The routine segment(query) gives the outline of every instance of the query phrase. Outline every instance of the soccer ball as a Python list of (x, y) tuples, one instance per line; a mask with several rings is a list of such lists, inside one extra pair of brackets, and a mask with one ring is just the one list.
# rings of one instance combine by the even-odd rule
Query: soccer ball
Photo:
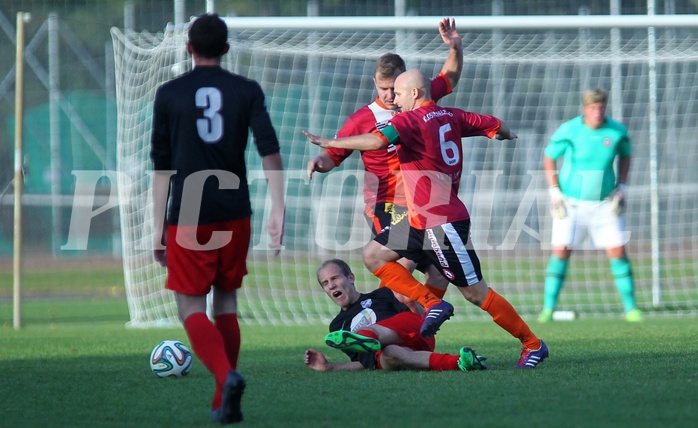
[(162, 378), (166, 377), (179, 378), (187, 375), (191, 368), (193, 359), (190, 351), (182, 342), (175, 340), (166, 340), (159, 343), (153, 350), (150, 357), (150, 367), (154, 374)]

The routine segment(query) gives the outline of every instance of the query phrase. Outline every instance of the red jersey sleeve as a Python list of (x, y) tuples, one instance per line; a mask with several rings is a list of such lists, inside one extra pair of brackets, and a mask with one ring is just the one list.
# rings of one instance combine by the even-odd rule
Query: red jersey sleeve
[[(354, 116), (352, 114), (347, 120), (340, 130), (336, 133), (336, 138), (340, 138), (350, 136), (362, 134), (357, 126)], [(333, 148), (329, 148), (324, 151), (330, 156), (336, 167), (338, 166), (353, 153), (353, 150)]]
[(501, 126), (501, 121), (496, 117), (488, 115), (482, 115), (475, 113), (458, 110), (450, 110), (460, 112), (462, 117), (461, 137), (478, 136), (485, 136), (491, 139), (497, 134)]
[(431, 96), (432, 100), (437, 101), (447, 95), (451, 94), (453, 90), (450, 81), (443, 73), (439, 73), (436, 77), (431, 80)]
[(333, 148), (329, 148), (324, 150), (330, 157), (335, 166), (339, 166), (348, 156), (350, 156), (353, 151), (344, 149)]

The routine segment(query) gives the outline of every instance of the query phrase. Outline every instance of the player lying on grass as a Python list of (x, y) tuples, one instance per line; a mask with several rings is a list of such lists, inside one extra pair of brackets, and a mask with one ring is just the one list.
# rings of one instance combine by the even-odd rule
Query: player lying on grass
[(414, 370), (432, 370), (436, 371), (455, 370), (471, 371), (485, 369), (484, 357), (478, 356), (470, 347), (462, 347), (458, 355), (435, 353), (435, 337), (425, 338), (418, 333), (422, 323), (422, 317), (411, 311), (403, 304), (399, 302), (390, 289), (382, 287), (364, 295), (355, 289), (355, 277), (347, 263), (339, 259), (331, 259), (322, 263), (317, 272), (318, 280), (325, 292), (341, 309), (329, 326), (330, 333), (325, 338), (327, 344), (334, 348), (343, 350), (352, 361), (345, 363), (329, 362), (321, 352), (311, 349), (305, 351), (304, 361), (307, 366), (316, 371), (376, 369), (393, 370), (409, 369)]
[[(462, 175), (463, 159), (469, 155), (462, 143), (463, 137), (484, 136), (501, 140), (512, 140), (518, 138), (503, 121), (493, 116), (482, 115), (453, 108), (439, 106), (432, 100), (428, 81), (420, 70), (412, 69), (400, 74), (395, 80), (395, 104), (401, 109), (383, 129), (361, 135), (331, 139), (303, 132), (313, 144), (326, 148), (333, 147), (365, 151), (384, 149), (390, 144), (398, 145), (397, 154), (407, 197), (409, 224), (400, 222), (381, 231), (363, 250), (363, 259), (366, 267), (386, 286), (412, 299), (419, 300), (421, 283), (396, 261), (403, 257), (416, 261), (427, 257), (451, 283), (455, 285), (466, 300), (490, 314), (495, 323), (521, 342), (522, 348), (516, 368), (534, 368), (549, 355), (546, 344), (536, 336), (511, 304), (502, 296), (489, 287), (483, 277), (479, 259), (470, 241), (470, 214), (458, 194)], [(444, 322), (453, 315), (454, 306), (442, 299), (437, 303), (427, 308), (420, 334), (425, 337), (433, 336)]]

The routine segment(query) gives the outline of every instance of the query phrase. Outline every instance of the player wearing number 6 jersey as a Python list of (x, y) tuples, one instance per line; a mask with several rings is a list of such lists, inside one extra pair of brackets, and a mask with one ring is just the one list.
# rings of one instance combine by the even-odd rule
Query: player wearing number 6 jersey
[[(272, 205), (267, 229), (277, 254), (281, 244), (284, 216), (283, 169), (278, 140), (266, 109), (263, 91), (256, 82), (223, 70), (220, 65), (221, 58), (229, 49), (226, 23), (216, 15), (206, 14), (197, 18), (189, 29), (187, 49), (194, 59), (194, 70), (162, 85), (157, 91), (154, 104), (151, 156), (155, 170), (153, 180), (155, 259), (167, 268), (167, 288), (175, 292), (179, 314), (194, 352), (214, 376), (216, 387), (212, 402), (212, 417), (216, 422), (231, 423), (243, 420), (239, 405), (246, 383), (236, 370), (240, 345), (240, 331), (236, 312), (237, 304), (236, 292), (247, 272), (246, 259), (250, 238), (251, 207), (246, 177), (245, 152), (250, 128), (269, 183)], [(206, 296), (213, 286), (213, 324), (206, 314)], [(169, 210), (165, 216), (169, 190)]]
[[(406, 220), (406, 202), (395, 144), (380, 150), (360, 152), (366, 173), (364, 175), (364, 189), (365, 215), (374, 236), (386, 227)], [(363, 134), (385, 127), (399, 110), (395, 103), (395, 79), (406, 70), (405, 62), (398, 54), (388, 53), (383, 55), (375, 62), (373, 78), (377, 94), (373, 102), (361, 108), (349, 117), (337, 134), (338, 138)], [(439, 33), (445, 45), (449, 47), (448, 56), (439, 74), (429, 82), (432, 99), (437, 101), (450, 93), (459, 81), (463, 64), (462, 39), (457, 30), (454, 19), (446, 18), (439, 22)], [(416, 268), (424, 273), (427, 281), (426, 285), (412, 292), (419, 297), (417, 301), (427, 308), (437, 302), (434, 296), (442, 297), (449, 283), (425, 260), (421, 260), (419, 264), (404, 258), (398, 261), (411, 271)], [(309, 161), (307, 165), (308, 174), (311, 179), (314, 172), (328, 172), (338, 166), (354, 152), (350, 149), (328, 148)], [(399, 297), (405, 303), (412, 304)]]
[[(462, 172), (463, 151), (461, 137), (482, 136), (500, 139), (513, 139), (517, 136), (497, 118), (439, 106), (431, 99), (426, 79), (419, 70), (409, 70), (399, 76), (395, 84), (395, 99), (402, 112), (394, 117), (388, 126), (379, 131), (347, 138), (327, 139), (305, 133), (313, 143), (322, 147), (336, 147), (360, 150), (378, 150), (391, 143), (399, 145), (398, 156), (406, 190), (409, 219), (409, 226), (391, 228), (380, 233), (364, 248), (364, 261), (367, 267), (390, 288), (407, 295), (412, 286), (419, 283), (406, 269), (396, 262), (401, 256), (414, 260), (426, 256), (452, 284), (456, 285), (466, 299), (489, 313), (497, 324), (522, 342), (522, 351), (516, 368), (533, 368), (549, 355), (545, 344), (537, 338), (509, 302), (486, 285), (481, 272), (479, 260), (469, 240), (470, 222), (467, 209), (457, 195)], [(443, 300), (427, 311), (422, 327), (422, 335), (433, 335), (453, 311), (453, 306)]]

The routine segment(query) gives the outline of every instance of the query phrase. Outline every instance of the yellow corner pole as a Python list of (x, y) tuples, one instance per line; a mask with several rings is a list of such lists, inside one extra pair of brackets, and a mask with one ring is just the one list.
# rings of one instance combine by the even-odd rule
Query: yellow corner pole
[(24, 23), (28, 21), (29, 13), (18, 12), (17, 17), (16, 55), (15, 102), (15, 147), (14, 170), (14, 225), (13, 248), (14, 253), (13, 260), (13, 325), (15, 329), (21, 329), (21, 278), (22, 208), (21, 203), (23, 179), (23, 129), (24, 53)]

